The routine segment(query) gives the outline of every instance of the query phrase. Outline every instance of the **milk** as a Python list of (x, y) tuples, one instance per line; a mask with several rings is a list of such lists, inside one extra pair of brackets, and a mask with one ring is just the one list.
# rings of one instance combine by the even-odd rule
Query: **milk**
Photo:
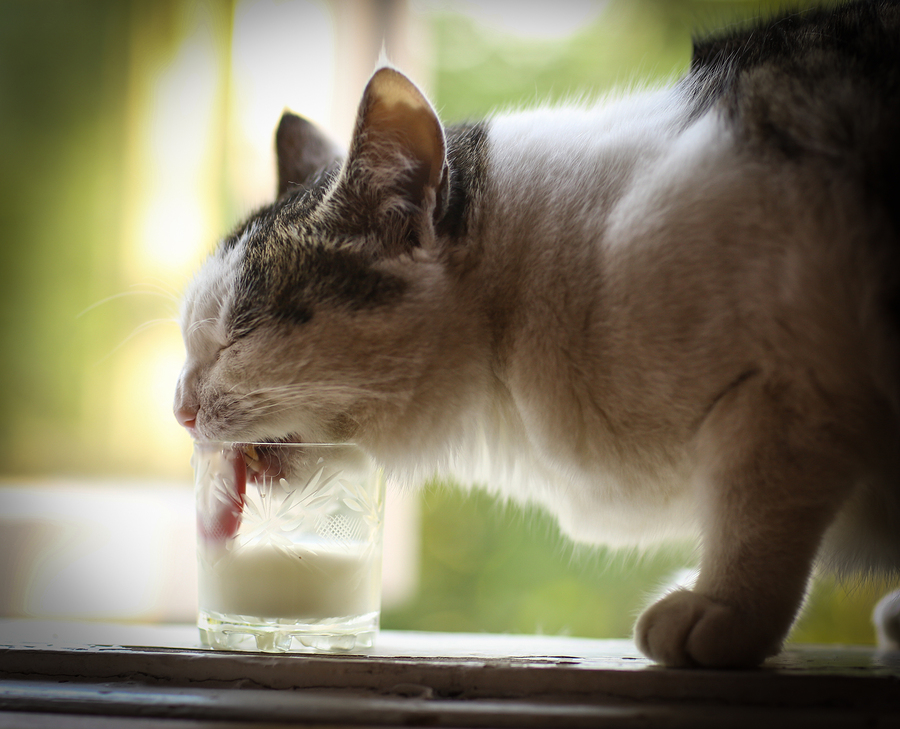
[(235, 541), (203, 543), (199, 544), (199, 601), (201, 610), (227, 615), (274, 619), (286, 622), (297, 620), (319, 620), (372, 613), (380, 610), (381, 546), (366, 542), (340, 542), (333, 540), (309, 541), (286, 544), (252, 542), (239, 545)]

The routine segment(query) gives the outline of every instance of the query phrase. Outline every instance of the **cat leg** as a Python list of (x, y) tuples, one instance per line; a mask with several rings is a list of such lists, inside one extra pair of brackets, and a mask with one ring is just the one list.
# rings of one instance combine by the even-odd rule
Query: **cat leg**
[(802, 602), (812, 565), (822, 536), (842, 502), (848, 485), (845, 447), (835, 442), (833, 428), (804, 424), (795, 407), (788, 412), (778, 398), (765, 397), (762, 386), (755, 384), (754, 392), (731, 398), (730, 407), (717, 407), (705, 423), (699, 439), (698, 503), (704, 504), (700, 574), (693, 590), (677, 589), (650, 607), (640, 618), (635, 630), (638, 647), (648, 656), (668, 666), (751, 666), (778, 652)]

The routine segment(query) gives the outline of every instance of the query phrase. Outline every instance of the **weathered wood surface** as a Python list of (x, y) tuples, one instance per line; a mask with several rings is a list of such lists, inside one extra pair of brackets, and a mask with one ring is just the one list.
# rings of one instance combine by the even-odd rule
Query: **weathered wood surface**
[(239, 727), (284, 725), (533, 727), (635, 726), (900, 726), (900, 655), (863, 648), (802, 646), (789, 649), (762, 668), (749, 671), (671, 670), (653, 666), (639, 655), (630, 642), (554, 637), (383, 632), (376, 650), (366, 655), (319, 655), (216, 652), (202, 649), (191, 626), (128, 626), (0, 621), (0, 727), (125, 726), (194, 726)]

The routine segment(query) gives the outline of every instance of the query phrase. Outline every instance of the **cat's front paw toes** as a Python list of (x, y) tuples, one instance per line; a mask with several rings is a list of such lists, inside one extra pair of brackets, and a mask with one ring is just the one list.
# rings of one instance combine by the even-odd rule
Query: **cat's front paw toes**
[(726, 667), (755, 666), (780, 649), (780, 636), (774, 637), (734, 609), (689, 590), (678, 590), (669, 594), (646, 610), (637, 623), (635, 637), (639, 649), (650, 658), (667, 666), (678, 667)]

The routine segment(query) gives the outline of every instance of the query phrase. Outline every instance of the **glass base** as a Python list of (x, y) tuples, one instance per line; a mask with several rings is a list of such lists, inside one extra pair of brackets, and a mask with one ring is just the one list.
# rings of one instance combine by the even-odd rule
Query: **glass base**
[(201, 610), (197, 619), (202, 644), (213, 649), (239, 651), (329, 653), (363, 652), (373, 648), (378, 629), (380, 613), (376, 611), (365, 615), (346, 618), (331, 618), (314, 621), (292, 621), (223, 614)]

